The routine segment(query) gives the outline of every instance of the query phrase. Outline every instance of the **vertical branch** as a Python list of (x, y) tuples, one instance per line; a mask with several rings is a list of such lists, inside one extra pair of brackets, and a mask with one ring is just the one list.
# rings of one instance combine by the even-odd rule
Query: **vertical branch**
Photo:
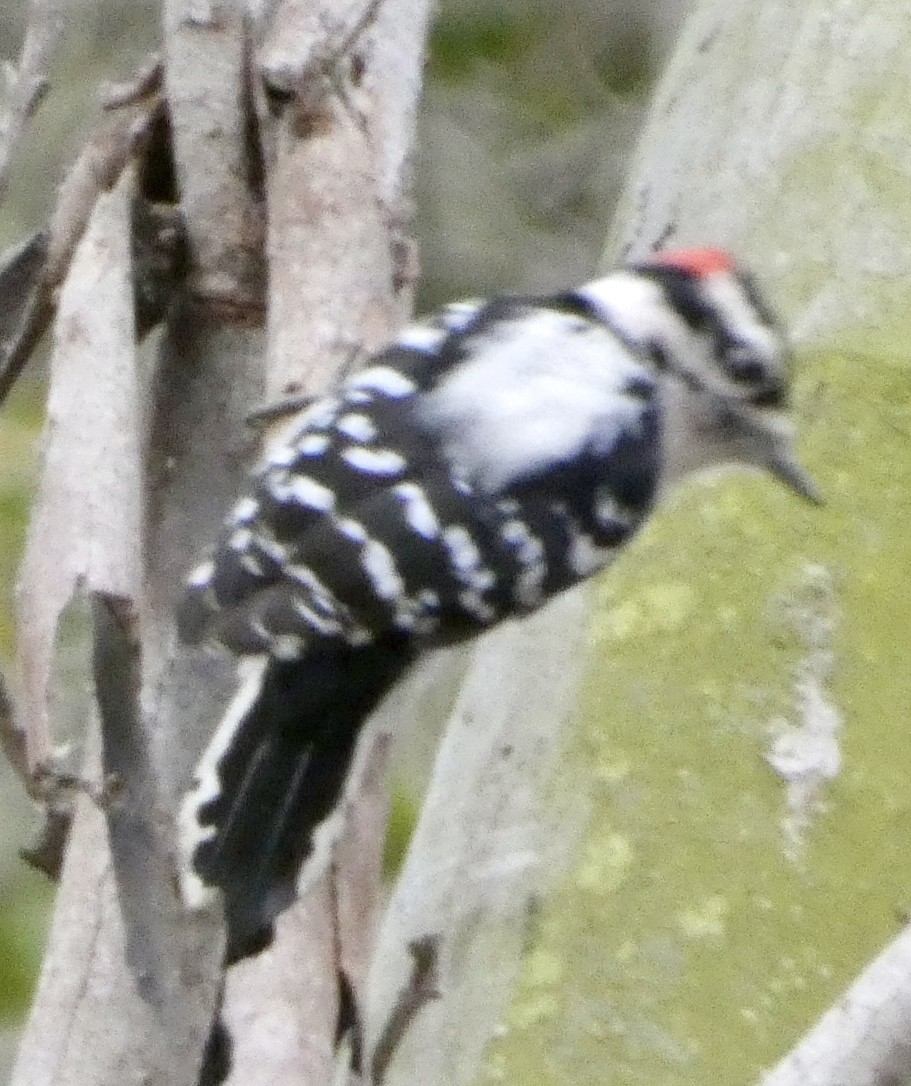
[[(231, 660), (177, 644), (171, 615), (184, 577), (213, 537), (257, 450), (244, 420), (252, 405), (288, 386), (324, 387), (335, 368), (388, 337), (409, 302), (394, 269), (407, 192), (405, 166), (420, 72), (426, 5), (369, 3), (352, 9), (354, 22), (334, 19), (329, 0), (316, 11), (319, 94), (306, 90), (312, 69), (304, 62), (291, 110), (276, 119), (264, 109), (265, 141), (257, 135), (249, 94), (263, 99), (241, 2), (216, 4), (169, 0), (165, 5), (167, 123), (187, 238), (189, 271), (154, 357), (137, 367), (130, 283), (128, 184), (98, 202), (103, 229), (87, 263), (75, 256), (63, 291), (76, 290), (72, 319), (62, 310), (58, 333), (87, 353), (80, 374), (112, 404), (113, 433), (130, 445), (76, 471), (93, 480), (87, 500), (64, 472), (55, 480), (57, 511), (43, 537), (68, 517), (87, 516), (83, 549), (34, 551), (24, 575), (26, 616), (44, 594), (49, 630), (74, 587), (87, 588), (94, 603), (95, 681), (104, 771), (114, 776), (105, 813), (111, 853), (103, 846), (99, 812), (80, 798), (47, 964), (16, 1074), (15, 1085), (195, 1083), (221, 997), (220, 919), (182, 914), (172, 881), (173, 809), (234, 687)], [(350, 904), (369, 901), (379, 882), (382, 741), (362, 761), (369, 857), (340, 865), (358, 869), (344, 907), (346, 949), (338, 950), (337, 896), (326, 881), (279, 921), (275, 948), (236, 968), (228, 981), (223, 1016), (235, 1050), (230, 1082), (323, 1083), (334, 1056), (338, 961), (365, 963), (373, 918)], [(71, 442), (99, 455), (98, 430), (80, 412), (85, 397), (73, 394), (71, 411), (54, 417)], [(399, 12), (382, 34), (409, 33), (399, 70), (384, 84), (378, 12), (387, 6)], [(264, 350), (264, 198), (269, 197), (270, 316), (268, 358)], [(274, 11), (269, 34), (293, 36), (294, 3)], [(53, 667), (39, 651), (31, 701), (42, 713), (41, 684)], [(115, 392), (108, 366), (126, 365), (133, 381), (128, 395)], [(91, 574), (98, 556), (124, 572), (122, 577)], [(398, 103), (398, 110), (383, 128), (375, 114)], [(100, 275), (107, 253), (117, 285)], [(366, 51), (354, 65), (346, 64), (356, 43)], [(99, 772), (97, 755), (86, 772)]]
[[(140, 550), (143, 430), (134, 337), (129, 235), (132, 174), (128, 172), (114, 190), (99, 199), (85, 236), (76, 248), (70, 273), (62, 289), (51, 372), (47, 450), (42, 483), (32, 521), (20, 585), (20, 645), (24, 669), (22, 709), (27, 720), (49, 717), (49, 690), (54, 668), (54, 647), (63, 610), (81, 592), (121, 602), (125, 610), (138, 613), (142, 607)], [(184, 1052), (180, 1036), (165, 1036), (158, 1010), (167, 1005), (173, 965), (140, 949), (142, 924), (162, 935), (156, 909), (142, 915), (149, 894), (124, 865), (156, 855), (151, 805), (129, 790), (129, 810), (111, 809), (109, 822), (118, 878), (116, 888), (99, 812), (84, 800), (79, 802), (48, 954), (13, 1082), (29, 1084), (83, 1082), (141, 1082), (149, 1066), (170, 1082)], [(127, 726), (138, 691), (125, 684), (120, 704), (101, 696), (107, 760), (121, 769), (134, 752)], [(129, 958), (142, 963), (143, 984), (156, 999), (140, 1000), (134, 974), (124, 965)], [(96, 777), (100, 769), (93, 720), (85, 772)], [(121, 1063), (124, 1049), (142, 1050), (131, 1075), (124, 1075)], [(98, 666), (102, 694), (114, 685), (104, 666)], [(50, 738), (54, 730), (50, 724), (30, 732)], [(54, 750), (38, 750), (34, 756), (50, 761)], [(107, 1010), (113, 999), (120, 1009), (115, 1021)], [(152, 842), (139, 840), (137, 830), (152, 835)]]
[[(259, 387), (256, 331), (224, 327), (225, 314), (249, 323), (250, 294), (263, 294), (241, 235), (254, 212), (237, 165), (247, 153), (242, 63), (221, 99), (213, 89), (228, 77), (208, 34), (199, 58), (182, 52), (178, 61), (197, 81), (171, 80), (170, 119), (191, 162), (180, 177), (193, 212), (194, 293), (175, 316), (157, 359), (137, 367), (130, 271), (131, 189), (126, 185), (101, 200), (88, 236), (68, 269), (68, 259), (54, 265), (65, 278), (57, 333), (59, 354), (74, 385), (59, 388), (49, 411), (59, 447), (48, 498), (38, 504), (36, 536), (23, 575), (22, 615), (37, 633), (37, 650), (30, 650), (28, 627), (24, 639), (32, 712), (47, 714), (41, 691), (49, 673), (48, 635), (74, 586), (94, 593), (97, 697), (104, 737), (104, 765), (120, 778), (107, 812), (112, 858), (96, 812), (80, 801), (46, 963), (14, 1079), (18, 1083), (191, 1083), (197, 1078), (221, 987), (221, 944), (217, 918), (186, 916), (176, 897), (170, 810), (231, 686), (229, 667), (174, 649), (171, 609), (183, 575), (215, 528), (249, 460), (252, 447), (241, 420)], [(216, 224), (193, 180), (190, 150), (211, 166), (206, 184), (221, 178)], [(227, 56), (237, 59), (244, 52), (241, 16), (229, 25)], [(199, 81), (209, 73), (214, 115), (205, 129), (207, 100)], [(227, 99), (237, 104), (235, 123), (215, 109)], [(234, 144), (219, 156), (220, 132)], [(186, 31), (186, 21), (176, 20), (175, 36)], [(129, 373), (127, 390), (116, 377)], [(97, 757), (85, 772), (98, 773)]]
[(243, 308), (261, 306), (263, 294), (261, 214), (251, 188), (257, 149), (250, 144), (250, 112), (248, 98), (249, 59), (244, 4), (236, 0), (219, 3), (188, 0), (164, 0), (164, 15), (166, 91), (171, 108), (176, 172), (192, 258), (191, 287), (196, 296), (223, 307), (226, 316), (244, 317)]
[[(404, 149), (411, 146), (428, 5), (398, 2), (352, 5), (342, 16), (328, 0), (317, 5), (292, 0), (277, 6), (262, 44), (254, 77), (266, 152), (269, 275), (267, 399), (277, 399), (294, 392), (317, 394), (326, 391), (345, 367), (386, 340), (407, 311), (411, 299), (396, 277), (395, 258), (404, 212), (394, 224), (388, 206), (407, 192)], [(329, 1076), (335, 1038), (339, 967), (363, 972), (373, 929), (372, 904), (379, 885), (385, 803), (382, 797), (383, 742), (368, 734), (357, 758), (362, 803), (353, 799), (349, 824), (360, 827), (339, 854), (339, 886), (333, 892), (325, 879), (278, 921), (274, 946), (257, 958), (236, 968), (228, 979), (224, 1013), (235, 1043), (235, 1069), (228, 1083), (325, 1082)], [(384, 34), (408, 34), (397, 71), (386, 72), (381, 66), (393, 45), (379, 42), (378, 10), (392, 9), (397, 17), (385, 23)], [(262, 1046), (262, 1036), (283, 1036), (287, 1043)], [(395, 115), (379, 119), (395, 101)], [(385, 87), (385, 97), (368, 89)]]
[[(19, 638), (23, 671), (22, 716), (28, 723), (31, 765), (48, 764), (53, 756), (48, 697), (55, 638), (61, 613), (79, 586), (131, 599), (140, 581), (138, 544), (141, 515), (140, 423), (129, 266), (129, 206), (132, 189), (127, 179), (115, 193), (100, 200), (87, 233), (79, 247), (60, 301), (48, 404), (48, 442), (41, 485), (31, 521), (18, 590)], [(116, 523), (111, 523), (110, 508), (118, 508)]]

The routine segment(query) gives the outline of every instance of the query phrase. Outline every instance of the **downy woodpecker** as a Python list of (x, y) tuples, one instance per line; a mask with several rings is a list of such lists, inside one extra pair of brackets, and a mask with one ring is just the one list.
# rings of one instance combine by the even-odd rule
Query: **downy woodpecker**
[(230, 961), (267, 945), (275, 916), (294, 900), (318, 828), (339, 800), (361, 723), (419, 653), (430, 646), (474, 636), (503, 620), (523, 615), (608, 564), (634, 534), (663, 492), (688, 473), (731, 462), (766, 469), (806, 498), (816, 499), (815, 487), (794, 458), (792, 426), (787, 419), (788, 353), (783, 333), (749, 277), (721, 250), (661, 252), (572, 290), (544, 297), (511, 296), (453, 304), (410, 326), (334, 395), (307, 408), (291, 438), (272, 452), (232, 511), (213, 555), (192, 574), (178, 622), (187, 642), (211, 637), (242, 658), (245, 679), (202, 758), (180, 816), (186, 901), (202, 907), (217, 887), (224, 893)]

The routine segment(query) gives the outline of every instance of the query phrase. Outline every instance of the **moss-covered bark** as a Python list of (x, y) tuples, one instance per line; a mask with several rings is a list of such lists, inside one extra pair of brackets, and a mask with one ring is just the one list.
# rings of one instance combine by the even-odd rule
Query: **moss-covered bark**
[(566, 874), (541, 908), (502, 1036), (489, 1048), (480, 1081), (519, 1084), (744, 1084), (779, 1058), (902, 925), (911, 902), (909, 851), (911, 747), (911, 379), (909, 277), (911, 269), (911, 20), (900, 2), (752, 4), (710, 0), (694, 15), (661, 89), (612, 242), (613, 251), (642, 251), (655, 244), (724, 243), (753, 264), (797, 334), (796, 406), (803, 456), (828, 499), (821, 511), (802, 505), (767, 480), (736, 477), (685, 490), (597, 586), (587, 635), (588, 675), (565, 757), (551, 780), (552, 794), (585, 793), (594, 813)]
[(544, 907), (503, 1041), (491, 1052), (488, 1080), (516, 1083), (741, 1083), (778, 1058), (901, 925), (911, 900), (911, 868), (908, 863), (911, 672), (908, 659), (911, 565), (907, 497), (911, 489), (911, 363), (876, 360), (875, 381), (855, 356), (804, 357), (809, 373), (826, 388), (824, 418), (809, 428), (806, 452), (830, 499), (824, 511), (808, 510), (764, 480), (724, 482), (689, 491), (650, 527), (635, 550), (598, 586), (582, 712), (553, 788), (558, 792), (586, 782), (595, 813), (571, 871)]

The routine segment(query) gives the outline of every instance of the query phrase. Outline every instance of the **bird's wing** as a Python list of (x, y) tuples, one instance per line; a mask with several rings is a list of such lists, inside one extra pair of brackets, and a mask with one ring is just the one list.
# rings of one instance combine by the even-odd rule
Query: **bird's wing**
[(661, 457), (655, 385), (637, 357), (607, 327), (585, 316), (516, 299), (486, 307), (466, 306), (444, 326), (414, 326), (335, 397), (314, 406), (295, 435), (271, 459), (256, 481), (251, 495), (237, 504), (214, 557), (192, 581), (181, 625), (190, 640), (208, 625), (235, 652), (269, 652), (281, 660), (298, 657), (315, 636), (361, 646), (389, 633), (430, 636), (442, 628), (448, 638), (538, 605), (546, 596), (592, 571), (633, 529), (650, 506)]

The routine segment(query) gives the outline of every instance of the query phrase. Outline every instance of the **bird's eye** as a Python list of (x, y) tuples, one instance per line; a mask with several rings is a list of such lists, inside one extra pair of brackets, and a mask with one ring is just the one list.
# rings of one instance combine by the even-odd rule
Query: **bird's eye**
[(762, 359), (758, 357), (749, 347), (743, 344), (736, 344), (729, 347), (726, 352), (726, 361), (729, 371), (734, 379), (740, 382), (757, 385), (763, 384), (771, 380), (773, 376)]
[(663, 345), (655, 340), (648, 342), (648, 350), (658, 370), (662, 370), (666, 369), (668, 363), (667, 352)]
[(748, 344), (735, 342), (727, 346), (724, 355), (724, 364), (731, 378), (739, 385), (743, 386), (750, 401), (759, 406), (784, 406), (787, 392), (784, 374), (774, 365), (760, 355)]

